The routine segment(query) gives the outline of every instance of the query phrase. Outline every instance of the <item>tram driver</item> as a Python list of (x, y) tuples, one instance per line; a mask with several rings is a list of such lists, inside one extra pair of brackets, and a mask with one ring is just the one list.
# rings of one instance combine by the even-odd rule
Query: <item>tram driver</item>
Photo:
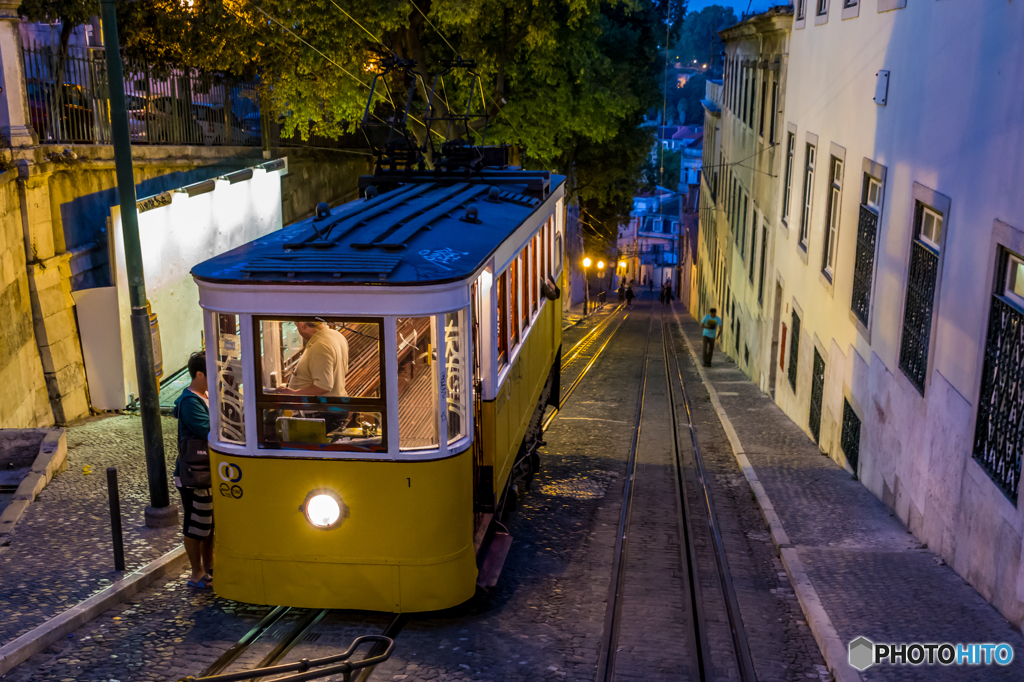
[(294, 322), (298, 332), (304, 341), (304, 349), (287, 386), (278, 388), (276, 392), (284, 394), (335, 397), (346, 396), (346, 376), (348, 371), (349, 357), (348, 343), (344, 335), (318, 320)]

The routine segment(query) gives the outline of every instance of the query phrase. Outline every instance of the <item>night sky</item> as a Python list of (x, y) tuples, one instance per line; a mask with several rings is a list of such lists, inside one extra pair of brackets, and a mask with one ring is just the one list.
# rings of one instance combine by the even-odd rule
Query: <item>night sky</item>
[(712, 5), (719, 5), (733, 8), (737, 16), (746, 11), (749, 3), (750, 11), (757, 12), (766, 10), (770, 7), (776, 5), (785, 4), (785, 0), (689, 0), (688, 5), (688, 11), (699, 11), (705, 7)]

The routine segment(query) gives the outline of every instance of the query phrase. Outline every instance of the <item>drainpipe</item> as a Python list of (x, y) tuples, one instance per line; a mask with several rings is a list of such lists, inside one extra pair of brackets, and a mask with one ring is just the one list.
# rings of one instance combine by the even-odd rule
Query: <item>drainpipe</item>
[(164, 527), (176, 525), (178, 521), (177, 507), (170, 505), (166, 464), (159, 407), (159, 386), (156, 378), (139, 232), (128, 117), (126, 108), (123, 71), (120, 55), (114, 0), (101, 0), (103, 33), (108, 68), (111, 126), (118, 191), (119, 196), (131, 311), (131, 326), (141, 409), (143, 436), (151, 505), (145, 508), (145, 519), (147, 527)]

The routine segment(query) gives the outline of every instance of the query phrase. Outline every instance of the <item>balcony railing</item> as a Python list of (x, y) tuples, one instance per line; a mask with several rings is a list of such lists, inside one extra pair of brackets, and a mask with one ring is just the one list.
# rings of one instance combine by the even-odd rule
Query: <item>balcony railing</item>
[[(148, 64), (126, 59), (123, 65), (130, 134), (133, 144), (190, 145), (232, 145), (259, 146), (261, 142), (261, 121), (256, 82), (228, 78), (223, 75), (186, 68), (159, 71)], [(22, 45), (30, 122), (41, 144), (83, 143), (90, 144), (108, 144), (112, 143), (106, 54), (103, 48), (71, 46), (62, 60), (54, 46), (29, 43)]]

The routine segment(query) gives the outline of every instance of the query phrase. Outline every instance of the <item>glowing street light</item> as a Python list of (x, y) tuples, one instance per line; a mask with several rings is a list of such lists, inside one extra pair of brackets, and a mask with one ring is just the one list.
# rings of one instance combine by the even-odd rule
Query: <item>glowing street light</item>
[(592, 262), (590, 258), (586, 256), (583, 260), (583, 264), (584, 268), (587, 268), (591, 266)]
[(602, 269), (603, 270), (605, 266), (605, 264), (603, 260), (599, 260), (597, 265), (598, 269)]
[(620, 260), (618, 263), (618, 267), (621, 268), (625, 268), (627, 267), (627, 263), (623, 260)]

